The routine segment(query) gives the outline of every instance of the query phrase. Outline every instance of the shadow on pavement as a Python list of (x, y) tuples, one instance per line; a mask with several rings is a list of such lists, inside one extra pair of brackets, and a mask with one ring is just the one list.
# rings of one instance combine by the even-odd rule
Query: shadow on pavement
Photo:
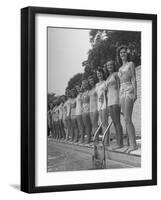
[(20, 190), (20, 185), (16, 184), (10, 184), (10, 188), (11, 187), (17, 190)]

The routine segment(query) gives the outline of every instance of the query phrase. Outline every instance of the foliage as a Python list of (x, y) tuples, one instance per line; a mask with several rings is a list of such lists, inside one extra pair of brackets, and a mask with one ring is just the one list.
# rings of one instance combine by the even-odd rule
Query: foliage
[(74, 87), (75, 87), (76, 84), (81, 84), (82, 76), (83, 74), (82, 73), (78, 73), (72, 77), (68, 82), (67, 88), (72, 89)]
[(55, 93), (48, 93), (47, 98), (48, 105), (52, 103), (53, 103), (53, 102), (56, 98), (55, 94), (56, 95)]
[(89, 34), (90, 40), (92, 47), (88, 52), (88, 59), (81, 64), (87, 68), (91, 68), (87, 70), (89, 71), (93, 71), (99, 67), (97, 66), (103, 66), (107, 60), (111, 59), (116, 61), (115, 62), (117, 63), (117, 59), (116, 55), (117, 49), (121, 44), (127, 45), (131, 56), (131, 60), (135, 63), (136, 66), (140, 65), (141, 61), (141, 34), (140, 32), (126, 31), (119, 31), (101, 30), (97, 30), (93, 29), (95, 30), (91, 30)]

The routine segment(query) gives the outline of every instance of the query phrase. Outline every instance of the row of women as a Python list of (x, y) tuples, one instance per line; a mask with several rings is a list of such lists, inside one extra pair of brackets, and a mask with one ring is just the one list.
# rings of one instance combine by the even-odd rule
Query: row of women
[[(123, 131), (122, 126), (120, 120), (120, 110), (123, 114), (125, 123), (126, 130), (129, 138), (129, 145), (127, 149), (128, 153), (132, 151), (137, 149), (136, 139), (135, 134), (135, 129), (132, 120), (132, 116), (133, 106), (137, 96), (136, 78), (135, 71), (134, 63), (129, 61), (128, 58), (127, 47), (122, 45), (119, 49), (118, 54), (120, 63), (120, 67), (117, 73), (115, 70), (114, 60), (107, 61), (106, 66), (108, 72), (108, 76), (106, 79), (105, 76), (104, 69), (100, 68), (96, 71), (96, 78), (93, 74), (87, 78), (83, 78), (81, 85), (78, 84), (73, 88), (71, 90), (67, 89), (66, 94), (57, 99), (51, 112), (52, 123), (50, 123), (50, 127), (53, 137), (57, 139), (69, 140), (75, 142), (86, 143), (90, 143), (92, 138), (98, 127), (101, 122), (102, 126), (102, 132), (104, 133), (108, 125), (108, 120), (110, 115), (113, 122), (116, 132), (117, 148), (121, 148), (124, 146), (123, 141)], [(105, 140), (105, 145), (109, 146), (109, 133)]]

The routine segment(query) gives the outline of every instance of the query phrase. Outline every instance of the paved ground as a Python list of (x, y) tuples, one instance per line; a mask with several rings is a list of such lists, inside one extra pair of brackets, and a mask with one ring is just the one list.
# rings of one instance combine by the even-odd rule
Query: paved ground
[(49, 142), (48, 145), (48, 172), (57, 171), (70, 171), (90, 169), (92, 167), (91, 156), (89, 155), (83, 157), (81, 156), (78, 157), (78, 154), (71, 150), (70, 152), (68, 151), (66, 151), (54, 146), (53, 144)]
[[(71, 149), (66, 150), (59, 147), (59, 145), (55, 145), (52, 141), (53, 140), (48, 140), (48, 164), (47, 168), (48, 172), (63, 171), (67, 171), (86, 170), (90, 170), (95, 169), (92, 164), (92, 158), (90, 154), (81, 153), (75, 152), (75, 151)], [(110, 160), (109, 159), (108, 164), (106, 167), (110, 169), (121, 168), (125, 168), (129, 167), (125, 165), (125, 164)]]

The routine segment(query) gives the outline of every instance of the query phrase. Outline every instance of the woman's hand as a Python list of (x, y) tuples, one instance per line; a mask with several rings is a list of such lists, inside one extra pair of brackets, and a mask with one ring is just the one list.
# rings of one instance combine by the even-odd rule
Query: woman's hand
[(137, 96), (138, 95), (134, 94), (134, 100), (133, 98), (134, 102), (137, 100)]

